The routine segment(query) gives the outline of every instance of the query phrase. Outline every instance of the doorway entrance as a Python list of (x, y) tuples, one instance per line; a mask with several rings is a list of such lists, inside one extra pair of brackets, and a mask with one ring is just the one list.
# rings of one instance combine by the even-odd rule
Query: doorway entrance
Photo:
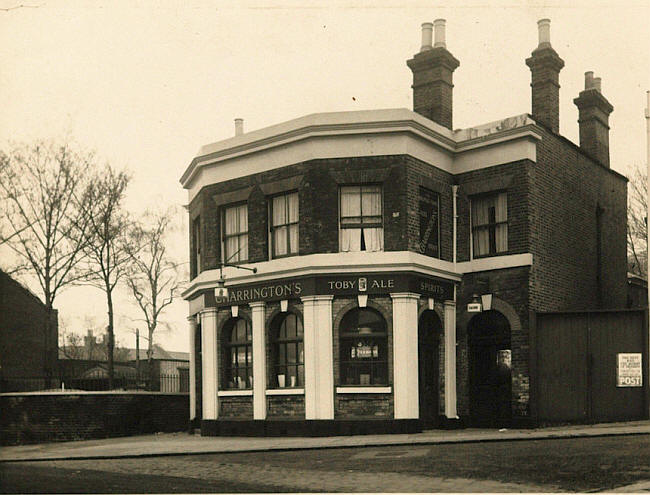
[(511, 397), (511, 332), (510, 325), (506, 317), (498, 311), (491, 310), (480, 313), (471, 319), (468, 326), (469, 352), (470, 418), (471, 426), (486, 427), (498, 427), (509, 426), (512, 418)]
[(439, 423), (439, 392), (438, 388), (439, 374), (439, 344), (442, 325), (438, 316), (432, 309), (423, 312), (419, 320), (418, 331), (419, 390), (419, 417), (422, 422), (423, 427), (436, 427)]

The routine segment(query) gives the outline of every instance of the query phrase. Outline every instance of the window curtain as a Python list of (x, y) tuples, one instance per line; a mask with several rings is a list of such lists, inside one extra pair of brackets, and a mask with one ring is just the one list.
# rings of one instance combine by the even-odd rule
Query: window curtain
[[(381, 223), (382, 219), (382, 215), (381, 192), (379, 187), (375, 186), (365, 186), (362, 192), (362, 223)], [(365, 228), (363, 233), (365, 243), (366, 251), (380, 251), (383, 247), (383, 228), (378, 227), (374, 228)]]
[(287, 199), (288, 203), (288, 221), (290, 225), (289, 228), (289, 253), (297, 253), (299, 244), (299, 230), (298, 226), (299, 216), (299, 197), (297, 192), (289, 195)]
[(495, 217), (497, 223), (506, 222), (496, 226), (496, 252), (504, 252), (508, 250), (508, 243), (507, 206), (507, 195), (505, 192), (499, 194), (496, 199)]
[[(348, 223), (359, 223), (361, 214), (361, 208), (360, 187), (345, 187), (341, 189), (341, 222), (342, 226)], [(360, 251), (361, 245), (361, 229), (355, 228), (341, 228), (341, 251), (345, 252), (354, 251)]]
[[(489, 253), (489, 229), (487, 228), (487, 224), (489, 224), (489, 207), (491, 206), (492, 202), (490, 197), (486, 197), (482, 198), (477, 198), (472, 200), (472, 218), (473, 250), (473, 255), (483, 255)], [(481, 228), (478, 226), (486, 226)]]
[(273, 240), (274, 254), (277, 256), (287, 254), (287, 219), (286, 196), (278, 196), (273, 198), (272, 209), (273, 236)]

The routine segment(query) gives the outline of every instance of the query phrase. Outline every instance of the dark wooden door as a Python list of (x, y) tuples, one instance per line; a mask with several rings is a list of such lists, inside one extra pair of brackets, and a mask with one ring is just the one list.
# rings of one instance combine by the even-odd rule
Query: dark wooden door
[(438, 386), (439, 376), (439, 342), (441, 330), (441, 323), (435, 311), (425, 311), (420, 319), (418, 331), (419, 389), (419, 417), (425, 427), (434, 427), (439, 425), (439, 404), (438, 400), (439, 394)]
[(511, 362), (510, 329), (507, 319), (500, 313), (495, 311), (487, 311), (476, 316), (470, 321), (469, 332), (470, 418), (472, 426), (489, 427), (496, 427), (509, 426), (512, 418), (511, 405)]

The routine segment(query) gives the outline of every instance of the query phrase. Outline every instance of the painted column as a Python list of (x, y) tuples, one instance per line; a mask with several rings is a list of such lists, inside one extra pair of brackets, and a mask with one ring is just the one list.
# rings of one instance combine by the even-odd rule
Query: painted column
[(301, 298), (304, 305), (303, 309), (304, 317), (304, 345), (305, 381), (305, 419), (334, 419), (334, 388), (333, 365), (332, 295), (323, 296), (309, 296)]
[(393, 379), (394, 413), (395, 419), (417, 419), (419, 415), (418, 350), (418, 305), (419, 295), (414, 293), (391, 293), (393, 312)]
[(201, 311), (202, 365), (202, 392), (203, 396), (202, 405), (203, 412), (202, 419), (207, 420), (216, 420), (218, 416), (218, 367), (217, 344), (217, 313), (216, 309), (211, 308)]
[(266, 363), (265, 336), (265, 302), (255, 302), (250, 304), (252, 312), (252, 341), (253, 363), (253, 416), (254, 420), (262, 420), (266, 419)]
[(444, 338), (445, 360), (445, 416), (450, 419), (457, 419), (457, 401), (456, 378), (456, 305), (454, 301), (444, 301)]
[(196, 364), (195, 339), (197, 327), (197, 316), (192, 315), (187, 318), (189, 325), (189, 378), (190, 412), (190, 422), (196, 418)]

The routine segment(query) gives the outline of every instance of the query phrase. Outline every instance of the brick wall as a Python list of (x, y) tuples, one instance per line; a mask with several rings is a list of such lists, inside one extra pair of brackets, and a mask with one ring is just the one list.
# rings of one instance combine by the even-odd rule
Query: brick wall
[(25, 377), (43, 377), (45, 368), (49, 368), (54, 376), (56, 372), (58, 354), (58, 322), (56, 309), (52, 317), (49, 339), (45, 333), (47, 314), (45, 306), (38, 298), (6, 274), (0, 270), (0, 378)]
[(219, 418), (253, 419), (253, 400), (252, 396), (222, 396), (218, 398), (219, 406)]
[(159, 432), (183, 431), (187, 428), (189, 417), (189, 398), (187, 394), (125, 393), (89, 393), (44, 393), (6, 394), (0, 395), (0, 418), (1, 432), (0, 443), (4, 445), (26, 443), (32, 443), (114, 437)]
[(337, 394), (335, 400), (335, 419), (352, 419), (356, 417), (375, 418), (393, 418), (393, 402), (391, 394)]
[[(596, 309), (600, 300), (602, 308), (623, 308), (626, 303), (626, 179), (618, 174), (588, 158), (573, 143), (544, 129), (542, 141), (538, 145), (538, 164), (532, 169), (531, 199), (533, 206), (531, 210), (531, 250), (534, 256), (533, 278), (531, 282), (531, 305), (533, 310), (544, 311)], [(597, 253), (597, 207), (602, 208), (601, 258), (599, 267)], [(598, 279), (601, 285), (599, 292)]]
[(284, 395), (282, 396), (267, 396), (267, 419), (305, 419), (305, 399), (303, 395)]

